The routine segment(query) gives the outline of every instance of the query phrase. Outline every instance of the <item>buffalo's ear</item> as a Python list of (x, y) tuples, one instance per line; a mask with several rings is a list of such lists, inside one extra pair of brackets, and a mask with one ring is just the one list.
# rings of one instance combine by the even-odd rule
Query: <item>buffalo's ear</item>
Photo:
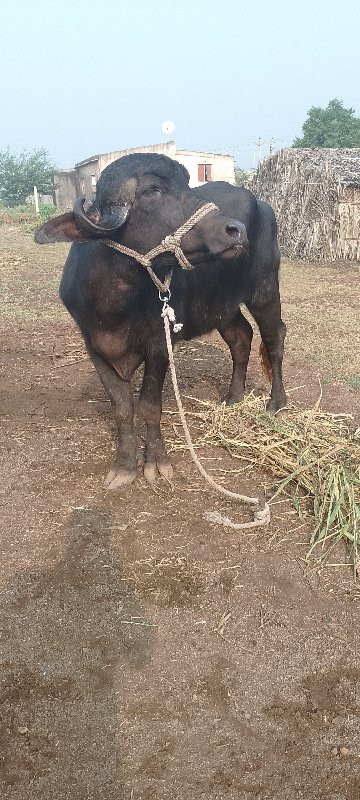
[(85, 241), (90, 238), (84, 231), (80, 230), (77, 224), (76, 218), (73, 212), (69, 212), (53, 218), (49, 220), (36, 230), (34, 237), (36, 243), (43, 244), (58, 242), (66, 242)]

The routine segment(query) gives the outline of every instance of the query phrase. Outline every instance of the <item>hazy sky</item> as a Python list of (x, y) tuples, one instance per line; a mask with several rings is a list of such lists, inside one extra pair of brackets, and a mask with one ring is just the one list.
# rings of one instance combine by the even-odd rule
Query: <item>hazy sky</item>
[(359, 51), (360, 12), (358, 0), (272, 0), (181, 0), (0, 0), (0, 116), (0, 150), (8, 145), (14, 150), (45, 147), (56, 165), (64, 168), (97, 153), (164, 141), (161, 124), (166, 118), (176, 122), (175, 139), (179, 148), (232, 152), (240, 166), (253, 166), (257, 137), (264, 139), (264, 156), (273, 137), (276, 148), (288, 145), (299, 134), (310, 105), (324, 106), (336, 96), (360, 115), (360, 84)]

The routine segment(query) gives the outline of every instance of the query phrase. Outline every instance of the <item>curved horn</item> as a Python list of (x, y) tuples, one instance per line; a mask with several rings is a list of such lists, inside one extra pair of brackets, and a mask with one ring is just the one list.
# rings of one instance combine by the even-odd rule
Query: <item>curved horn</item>
[[(75, 200), (73, 208), (73, 212), (78, 221), (80, 227), (86, 232), (94, 235), (108, 233), (117, 229), (123, 225), (128, 215), (130, 208), (129, 206), (119, 206), (111, 213), (102, 218), (99, 209), (96, 210), (93, 219), (85, 213), (84, 208), (85, 197), (80, 197)], [(94, 218), (97, 222), (93, 221)]]

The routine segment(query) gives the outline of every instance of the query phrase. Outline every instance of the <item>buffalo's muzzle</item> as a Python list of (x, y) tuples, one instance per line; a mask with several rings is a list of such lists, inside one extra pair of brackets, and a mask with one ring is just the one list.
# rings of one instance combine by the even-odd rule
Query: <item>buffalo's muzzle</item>
[(226, 232), (229, 237), (233, 240), (234, 244), (247, 244), (247, 234), (245, 226), (243, 223), (234, 220), (227, 224), (226, 228)]

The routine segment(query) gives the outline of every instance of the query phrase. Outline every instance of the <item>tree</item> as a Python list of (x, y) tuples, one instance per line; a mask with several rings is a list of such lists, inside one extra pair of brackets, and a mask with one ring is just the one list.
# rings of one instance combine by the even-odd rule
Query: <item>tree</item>
[(335, 98), (329, 102), (328, 106), (324, 109), (313, 106), (308, 112), (308, 117), (302, 127), (303, 137), (295, 139), (292, 147), (314, 147), (347, 148), (360, 147), (360, 118), (355, 117), (355, 112), (354, 108), (344, 108), (342, 101)]
[(8, 148), (0, 153), (0, 199), (6, 206), (12, 206), (24, 204), (28, 196), (32, 194), (34, 185), (36, 185), (39, 192), (43, 194), (51, 194), (54, 190), (53, 176), (54, 168), (49, 159), (47, 151), (42, 148), (31, 152), (23, 151), (17, 154), (12, 152)]
[(248, 177), (248, 175), (247, 171), (237, 166), (235, 166), (235, 185), (239, 186), (243, 186), (246, 181)]

